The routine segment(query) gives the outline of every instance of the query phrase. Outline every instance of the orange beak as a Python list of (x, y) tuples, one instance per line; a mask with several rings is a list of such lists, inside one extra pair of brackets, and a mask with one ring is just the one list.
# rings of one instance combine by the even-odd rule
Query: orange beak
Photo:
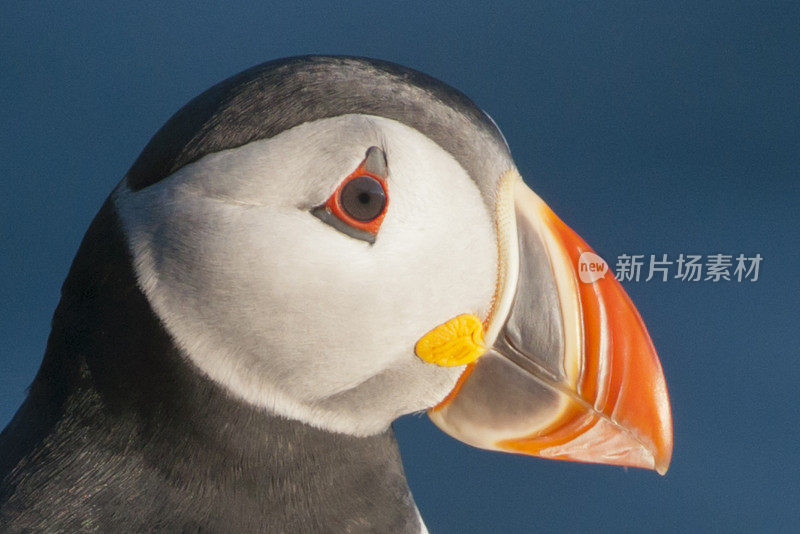
[(468, 366), (452, 393), (428, 413), (439, 427), (459, 440), (482, 448), (533, 455), (547, 458), (649, 468), (665, 474), (672, 454), (672, 427), (669, 402), (663, 371), (643, 321), (621, 285), (591, 248), (553, 213), (514, 173), (514, 184), (507, 188), (514, 214), (515, 224), (497, 225), (512, 250), (504, 252), (501, 245), (501, 282), (495, 312), (486, 322), (489, 348), (476, 362)]

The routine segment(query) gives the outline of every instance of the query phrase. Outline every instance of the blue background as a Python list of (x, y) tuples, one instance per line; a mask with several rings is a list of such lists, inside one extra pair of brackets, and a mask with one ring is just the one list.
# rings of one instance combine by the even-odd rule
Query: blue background
[(666, 478), (645, 471), (555, 462), (481, 451), (467, 447), (439, 432), (425, 417), (405, 417), (396, 425), (412, 490), (431, 532), (493, 532), (613, 530), (788, 530), (800, 521), (800, 409), (797, 332), (800, 265), (798, 224), (800, 124), (800, 10), (789, 3), (753, 3), (578, 4), (558, 2), (493, 6), (357, 3), (338, 8), (325, 5), (256, 7), (232, 2), (213, 8), (194, 1), (165, 7), (159, 2), (114, 6), (108, 2), (4, 5), (0, 17), (0, 292), (0, 427), (12, 417), (39, 365), (61, 283), (89, 221), (154, 132), (186, 101), (221, 79), (264, 60), (303, 53), (355, 54), (384, 58), (425, 71), (464, 91), (495, 118), (508, 139), (520, 171), (535, 190), (603, 256), (612, 260), (620, 254), (761, 254), (764, 258), (757, 283), (630, 282), (625, 285), (649, 327), (667, 376), (675, 421), (675, 455)]

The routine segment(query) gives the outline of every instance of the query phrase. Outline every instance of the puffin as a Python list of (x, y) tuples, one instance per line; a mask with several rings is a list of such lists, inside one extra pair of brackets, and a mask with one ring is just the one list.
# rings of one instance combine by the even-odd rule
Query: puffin
[(665, 473), (672, 454), (672, 421), (663, 370), (640, 314), (602, 259), (537, 196), (521, 178), (504, 137), (491, 117), (461, 92), (423, 73), (387, 61), (347, 56), (301, 56), (262, 63), (215, 85), (186, 104), (154, 135), (100, 209), (86, 233), (62, 287), (43, 361), (22, 406), (0, 436), (0, 530), (7, 532), (56, 531), (277, 532), (427, 532), (406, 481), (391, 423), (404, 414), (426, 412), (438, 428), (464, 443), (484, 449), (556, 459), (639, 467)]

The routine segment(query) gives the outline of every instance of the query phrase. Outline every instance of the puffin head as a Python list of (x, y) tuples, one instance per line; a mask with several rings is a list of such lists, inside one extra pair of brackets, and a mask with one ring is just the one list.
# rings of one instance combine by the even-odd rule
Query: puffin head
[(440, 428), (464, 442), (483, 448), (555, 458), (667, 469), (672, 447), (670, 411), (663, 374), (645, 327), (623, 289), (610, 274), (582, 281), (579, 258), (592, 250), (522, 182), (501, 133), (490, 118), (461, 93), (432, 78), (394, 64), (359, 58), (314, 56), (285, 59), (257, 66), (217, 85), (190, 102), (159, 130), (113, 194), (140, 287), (152, 308), (186, 359), (235, 398), (279, 415), (334, 432), (365, 436), (382, 432), (400, 415), (425, 409)]

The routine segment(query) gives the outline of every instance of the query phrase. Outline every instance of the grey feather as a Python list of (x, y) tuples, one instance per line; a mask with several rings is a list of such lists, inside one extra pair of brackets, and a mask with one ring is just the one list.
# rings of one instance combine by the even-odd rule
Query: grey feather
[(487, 199), (492, 197), (498, 173), (513, 165), (505, 139), (490, 117), (461, 92), (425, 74), (393, 63), (365, 58), (325, 56), (302, 56), (268, 62), (251, 68), (216, 85), (192, 100), (167, 121), (147, 145), (128, 173), (128, 183), (134, 189), (140, 189), (160, 180), (187, 164), (211, 153), (243, 145), (255, 140), (272, 137), (283, 131), (308, 121), (354, 113), (375, 115), (399, 121), (420, 131), (449, 152), (476, 181)]

